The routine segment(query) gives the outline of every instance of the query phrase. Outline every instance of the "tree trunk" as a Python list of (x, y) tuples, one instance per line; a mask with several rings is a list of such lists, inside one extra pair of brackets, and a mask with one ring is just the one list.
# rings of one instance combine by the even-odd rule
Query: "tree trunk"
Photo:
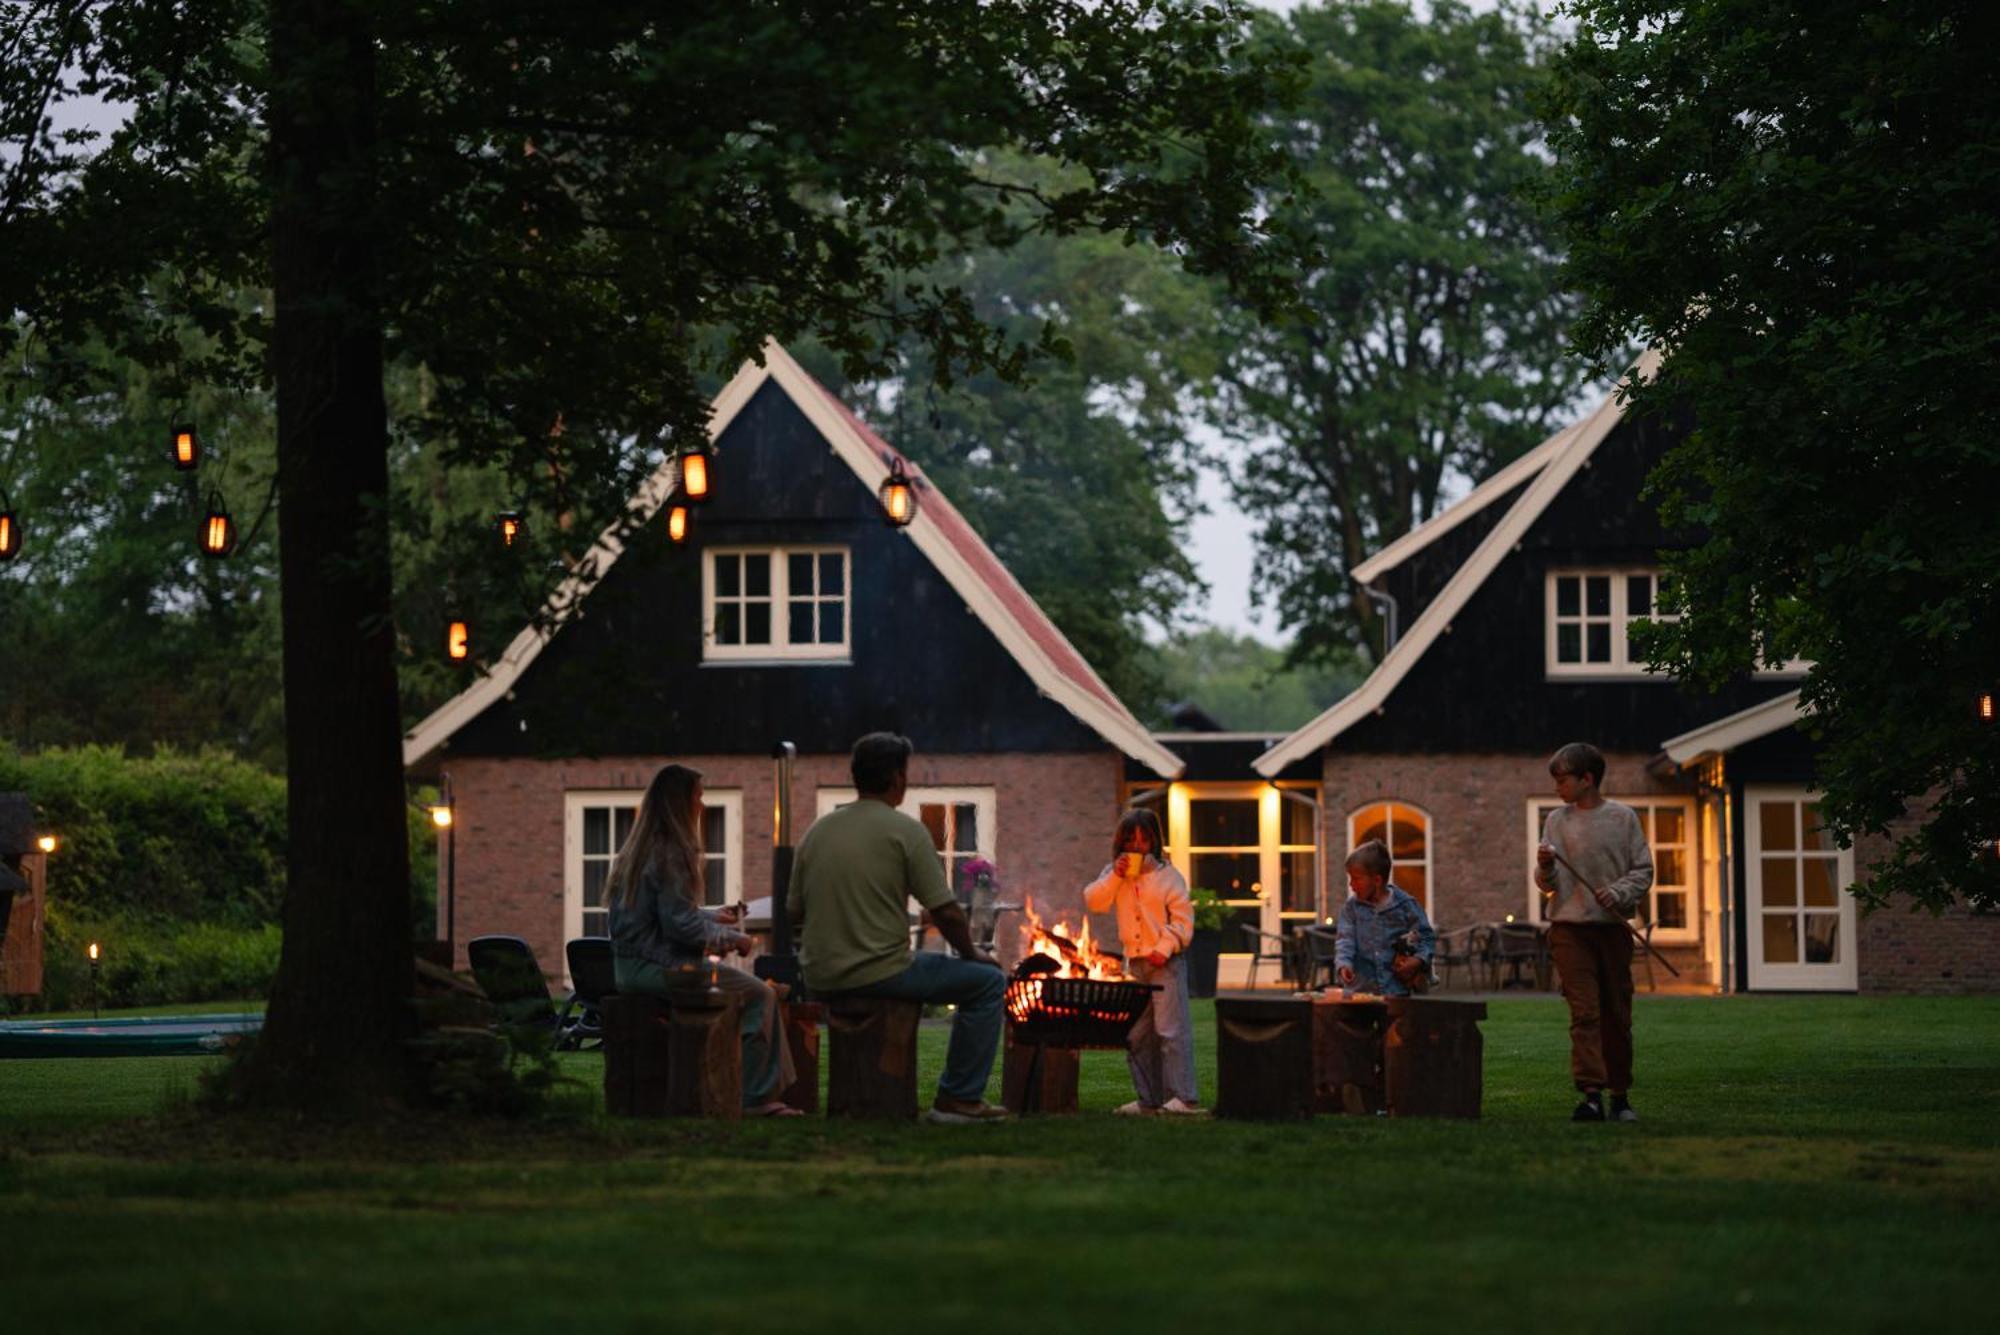
[(244, 1076), (244, 1092), (253, 1102), (308, 1108), (381, 1106), (403, 1100), (412, 1091), (413, 973), (389, 556), (387, 434), (374, 179), (374, 53), (364, 7), (336, 0), (272, 0), (270, 127), (281, 560), (289, 838), (283, 951), (262, 1038)]

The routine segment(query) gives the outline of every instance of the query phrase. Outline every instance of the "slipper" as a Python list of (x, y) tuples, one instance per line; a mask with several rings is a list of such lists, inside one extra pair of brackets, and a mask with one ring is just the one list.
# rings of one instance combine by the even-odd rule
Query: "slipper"
[(806, 1115), (803, 1111), (779, 1101), (774, 1101), (745, 1109), (746, 1115), (761, 1117), (802, 1117)]

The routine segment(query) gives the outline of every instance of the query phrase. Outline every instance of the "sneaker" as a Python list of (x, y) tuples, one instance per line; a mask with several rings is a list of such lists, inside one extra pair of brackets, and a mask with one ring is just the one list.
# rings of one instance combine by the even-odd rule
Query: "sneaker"
[(1172, 1097), (1158, 1110), (1165, 1115), (1197, 1116), (1206, 1115), (1207, 1110), (1197, 1104), (1188, 1103), (1177, 1097)]
[(1606, 1120), (1600, 1094), (1594, 1092), (1586, 1095), (1573, 1111), (1571, 1119), (1574, 1122), (1601, 1122)]
[(1005, 1121), (1011, 1116), (1005, 1108), (987, 1103), (983, 1100), (956, 1100), (940, 1098), (936, 1100), (926, 1115), (927, 1120), (933, 1123), (955, 1125)]
[(1612, 1095), (1608, 1112), (1610, 1120), (1634, 1124), (1640, 1120), (1638, 1115), (1624, 1095)]
[(1117, 1107), (1114, 1111), (1116, 1115), (1129, 1116), (1150, 1116), (1158, 1114), (1161, 1110), (1157, 1107), (1147, 1105), (1137, 1100), (1133, 1100)]

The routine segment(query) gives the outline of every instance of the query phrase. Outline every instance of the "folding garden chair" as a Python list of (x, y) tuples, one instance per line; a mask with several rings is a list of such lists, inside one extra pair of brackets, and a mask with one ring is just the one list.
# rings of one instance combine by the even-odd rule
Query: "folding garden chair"
[(573, 991), (563, 1004), (557, 1019), (558, 1047), (577, 1048), (587, 1041), (602, 1041), (601, 1001), (616, 991), (612, 945), (609, 937), (592, 936), (573, 939), (566, 944), (566, 958)]

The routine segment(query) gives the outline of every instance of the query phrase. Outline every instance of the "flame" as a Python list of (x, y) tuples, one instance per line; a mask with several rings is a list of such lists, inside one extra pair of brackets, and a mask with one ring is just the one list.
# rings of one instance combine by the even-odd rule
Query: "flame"
[(1097, 949), (1092, 937), (1088, 918), (1083, 920), (1080, 927), (1073, 930), (1065, 921), (1047, 926), (1036, 911), (1030, 896), (1022, 905), (1026, 924), (1023, 930), (1027, 938), (1025, 954), (1041, 953), (1058, 960), (1061, 965), (1056, 976), (1123, 981), (1126, 977), (1120, 960)]

